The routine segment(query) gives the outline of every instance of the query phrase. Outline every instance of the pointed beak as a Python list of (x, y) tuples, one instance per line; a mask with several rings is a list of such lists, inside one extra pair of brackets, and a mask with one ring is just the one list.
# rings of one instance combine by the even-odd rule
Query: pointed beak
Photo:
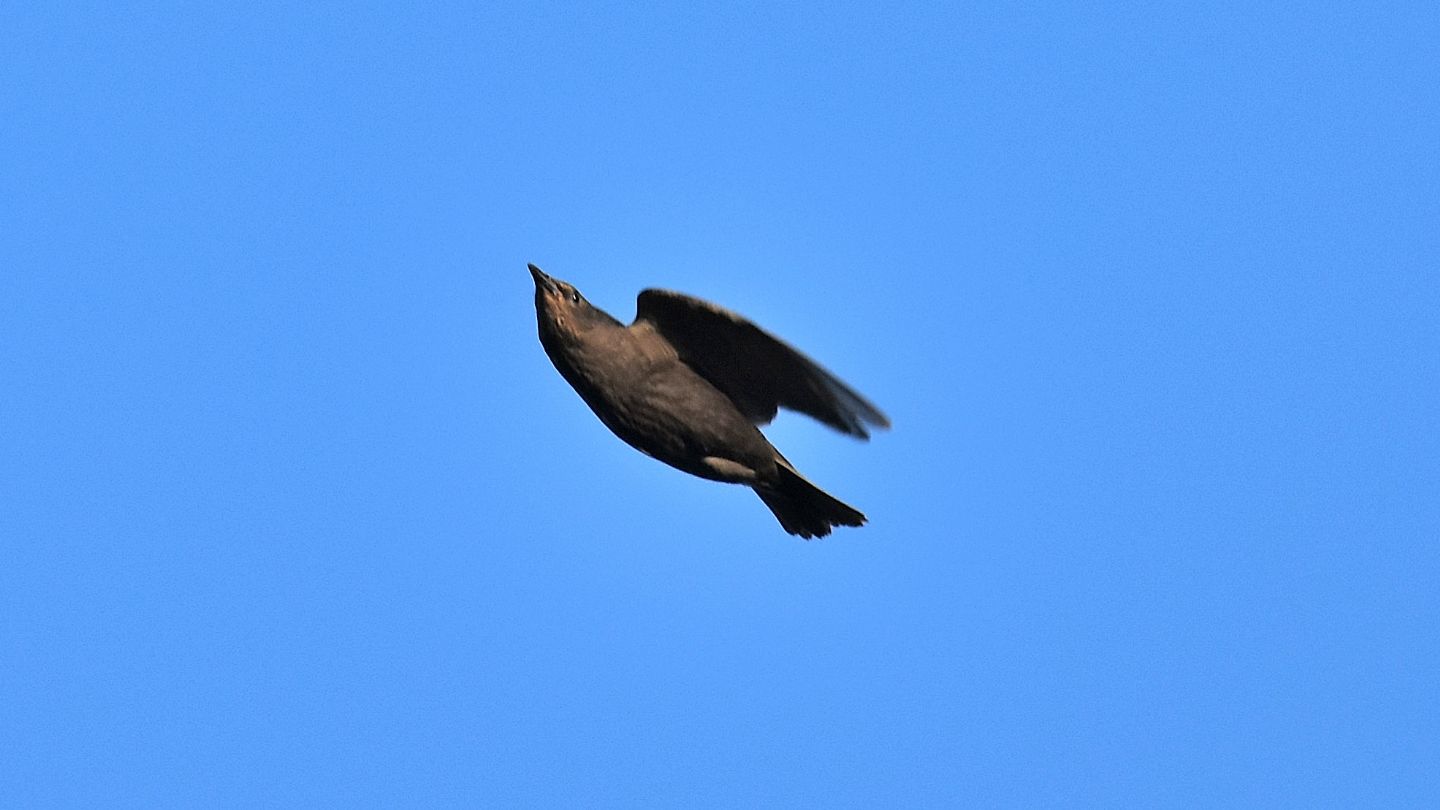
[(552, 278), (546, 274), (533, 264), (528, 264), (528, 268), (535, 282), (537, 289), (542, 288), (547, 292), (552, 293), (556, 292), (557, 288)]

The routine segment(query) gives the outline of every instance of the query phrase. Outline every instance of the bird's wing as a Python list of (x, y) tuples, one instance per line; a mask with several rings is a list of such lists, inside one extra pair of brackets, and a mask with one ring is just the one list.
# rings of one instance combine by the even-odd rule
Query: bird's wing
[(805, 413), (844, 433), (864, 439), (869, 438), (866, 424), (889, 428), (889, 421), (875, 406), (808, 357), (737, 314), (699, 299), (666, 290), (646, 289), (638, 296), (636, 322), (647, 321), (675, 347), (683, 360), (735, 402), (746, 416), (758, 425), (770, 422), (780, 406)]

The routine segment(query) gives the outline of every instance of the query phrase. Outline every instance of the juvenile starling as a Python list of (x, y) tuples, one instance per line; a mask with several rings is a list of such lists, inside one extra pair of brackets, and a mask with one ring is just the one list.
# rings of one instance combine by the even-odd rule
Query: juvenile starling
[(678, 469), (703, 478), (751, 486), (788, 533), (806, 538), (829, 535), (832, 525), (861, 526), (867, 520), (861, 512), (832, 497), (801, 476), (755, 426), (769, 422), (781, 406), (808, 414), (841, 432), (867, 440), (866, 424), (889, 428), (889, 421), (877, 408), (809, 358), (738, 315), (704, 301), (670, 291), (647, 289), (638, 294), (636, 319), (628, 327), (589, 303), (571, 284), (552, 278), (531, 263), (540, 340), (553, 364), (607, 427), (631, 446)]

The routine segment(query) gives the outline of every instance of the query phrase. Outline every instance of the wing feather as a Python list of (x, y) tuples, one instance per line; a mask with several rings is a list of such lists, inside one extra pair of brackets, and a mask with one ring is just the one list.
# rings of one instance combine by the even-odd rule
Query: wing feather
[(813, 360), (736, 313), (697, 298), (666, 290), (646, 289), (638, 296), (636, 322), (647, 321), (675, 347), (683, 360), (734, 401), (755, 424), (767, 424), (781, 407), (804, 413), (844, 433), (866, 440), (869, 435), (866, 425), (889, 428), (889, 420), (874, 405)]

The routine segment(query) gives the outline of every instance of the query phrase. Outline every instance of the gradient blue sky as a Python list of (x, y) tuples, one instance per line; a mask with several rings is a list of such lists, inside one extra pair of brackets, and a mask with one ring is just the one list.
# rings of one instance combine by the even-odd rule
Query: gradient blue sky
[[(364, 4), (6, 4), (0, 12), (0, 796), (4, 806), (632, 805), (669, 806), (1434, 806), (1440, 803), (1440, 424), (1440, 15), (1434, 4), (989, 5)], [(643, 286), (678, 288), (731, 306), (809, 352), (875, 400), (896, 424), (865, 445), (783, 414), (768, 434), (810, 478), (869, 513), (871, 525), (808, 544), (784, 535), (752, 493), (687, 477), (622, 446), (557, 376), (536, 341), (528, 260), (573, 283), (626, 321)]]

